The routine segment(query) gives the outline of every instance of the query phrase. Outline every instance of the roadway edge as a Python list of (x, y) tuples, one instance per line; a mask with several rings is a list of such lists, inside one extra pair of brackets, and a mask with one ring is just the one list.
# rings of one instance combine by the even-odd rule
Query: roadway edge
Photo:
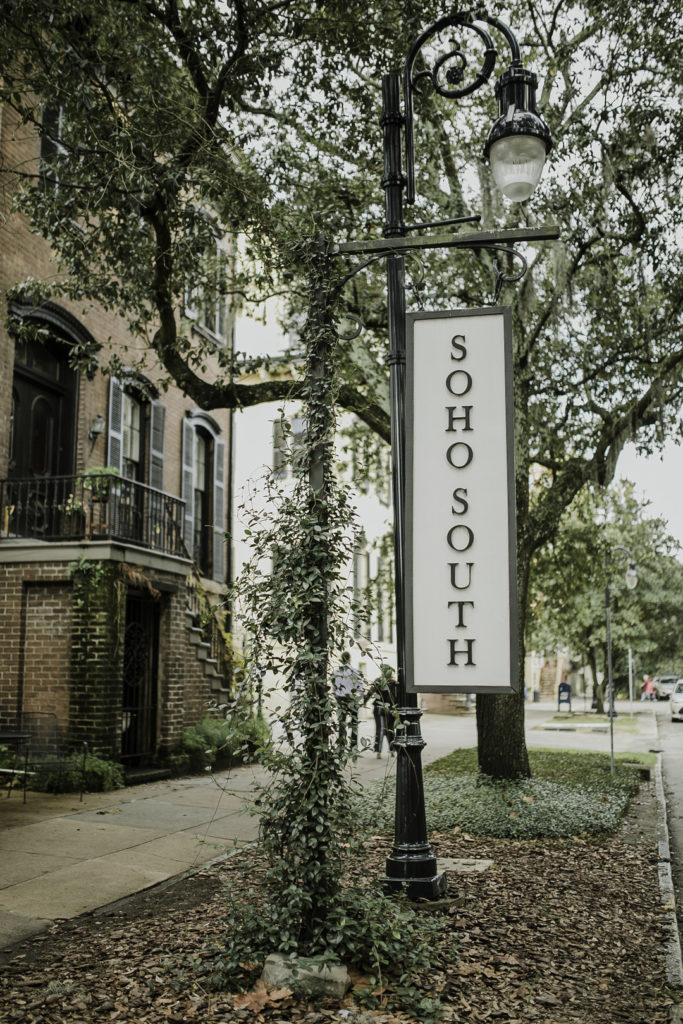
[[(655, 769), (655, 785), (657, 804), (658, 828), (658, 872), (661, 901), (665, 912), (665, 924), (669, 932), (669, 937), (664, 947), (667, 981), (670, 986), (683, 989), (683, 964), (676, 909), (676, 900), (671, 871), (671, 860), (666, 801), (664, 791), (662, 773), (662, 756), (659, 752)], [(670, 1007), (670, 1024), (683, 1024), (683, 1004), (679, 1003)]]

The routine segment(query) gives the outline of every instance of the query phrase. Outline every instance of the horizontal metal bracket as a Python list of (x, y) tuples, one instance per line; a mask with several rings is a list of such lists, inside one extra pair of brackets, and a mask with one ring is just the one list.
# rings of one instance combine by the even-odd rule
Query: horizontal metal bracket
[(504, 245), (520, 242), (527, 242), (531, 243), (550, 240), (557, 240), (560, 236), (560, 229), (553, 224), (537, 228), (518, 228), (495, 231), (482, 231), (463, 234), (448, 233), (432, 235), (415, 236), (410, 238), (402, 237), (394, 237), (343, 243), (331, 243), (327, 252), (332, 255), (365, 255), (374, 254), (391, 255), (417, 249), (444, 248), (473, 249)]

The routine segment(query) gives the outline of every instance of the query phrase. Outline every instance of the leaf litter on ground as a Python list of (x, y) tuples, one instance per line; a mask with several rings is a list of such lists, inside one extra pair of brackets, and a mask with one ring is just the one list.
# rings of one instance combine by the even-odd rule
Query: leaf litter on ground
[[(483, 858), (494, 862), (488, 870), (463, 875), (449, 870), (447, 898), (438, 904), (418, 905), (418, 912), (439, 923), (430, 972), (411, 981), (429, 998), (439, 997), (445, 1024), (515, 1023), (575, 1024), (667, 1024), (674, 993), (667, 989), (663, 945), (667, 932), (658, 890), (656, 825), (650, 815), (653, 783), (645, 785), (615, 836), (600, 839), (516, 840), (482, 839), (452, 829), (432, 832), (430, 838), (438, 858)], [(354, 989), (341, 1004), (309, 1003), (280, 990), (268, 992), (262, 986), (238, 995), (206, 988), (200, 975), (192, 972), (191, 960), (200, 963), (221, 932), (227, 881), (253, 891), (257, 902), (265, 866), (256, 849), (245, 849), (216, 865), (94, 915), (54, 924), (48, 932), (0, 953), (0, 1020), (25, 1024), (102, 1024), (113, 1021), (143, 1024), (262, 1022), (401, 1024), (414, 1019), (400, 1004), (405, 980), (389, 973), (376, 988), (376, 1005), (365, 1009), (354, 1004), (354, 993), (372, 983), (372, 969), (354, 974)], [(349, 854), (349, 884), (382, 878), (392, 839), (375, 832), (362, 854)]]

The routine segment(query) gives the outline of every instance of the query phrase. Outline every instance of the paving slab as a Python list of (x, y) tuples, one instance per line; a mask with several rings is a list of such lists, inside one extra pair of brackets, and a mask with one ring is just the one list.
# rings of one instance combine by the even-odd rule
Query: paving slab
[(110, 855), (116, 858), (117, 863), (124, 863), (124, 856), (129, 856), (129, 863), (152, 863), (154, 858), (165, 863), (175, 862), (175, 873), (197, 866), (215, 857), (216, 853), (207, 850), (204, 836), (193, 829), (185, 832), (177, 832), (157, 838), (128, 850), (116, 852)]
[(52, 872), (79, 862), (79, 858), (69, 857), (47, 851), (43, 853), (30, 853), (22, 852), (20, 856), (3, 856), (0, 872), (0, 891), (5, 888)]
[(179, 806), (200, 807), (205, 809), (207, 818), (211, 817), (215, 812), (220, 814), (238, 812), (253, 802), (258, 791), (234, 791), (230, 789), (220, 789), (209, 786), (204, 788), (184, 789), (173, 790), (165, 794), (164, 798), (166, 802)]
[(12, 945), (19, 943), (30, 937), (43, 931), (52, 923), (52, 919), (33, 917), (0, 909), (0, 947)]
[(161, 882), (178, 872), (178, 861), (162, 861), (158, 858), (138, 859), (129, 856), (132, 851), (123, 851), (124, 863), (117, 863), (115, 855), (87, 860), (33, 880), (9, 887), (0, 893), (0, 901), (3, 910), (23, 915), (49, 919), (74, 917)]
[(252, 842), (258, 838), (259, 825), (258, 818), (239, 814), (233, 814), (213, 820), (201, 833), (196, 833), (203, 839), (207, 841), (219, 840), (232, 842), (236, 840), (241, 843)]
[(15, 851), (23, 855), (27, 853), (42, 854), (52, 852), (82, 861), (114, 851), (139, 845), (150, 840), (155, 832), (159, 836), (166, 834), (164, 829), (134, 828), (110, 824), (110, 819), (104, 824), (81, 820), (81, 816), (76, 815), (47, 821), (9, 830), (1, 836), (0, 851)]
[(155, 831), (161, 835), (167, 832), (181, 831), (189, 827), (199, 825), (211, 817), (205, 807), (195, 807), (163, 800), (149, 799), (137, 800), (116, 806), (95, 811), (86, 811), (73, 818), (79, 822), (89, 822), (101, 824), (107, 811), (115, 811), (107, 816), (106, 827), (124, 827)]

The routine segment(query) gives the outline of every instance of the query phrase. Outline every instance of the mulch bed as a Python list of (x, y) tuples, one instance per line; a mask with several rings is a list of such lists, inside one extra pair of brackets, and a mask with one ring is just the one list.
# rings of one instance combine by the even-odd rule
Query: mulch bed
[[(665, 1024), (672, 999), (666, 985), (663, 945), (665, 936), (658, 886), (656, 838), (648, 811), (651, 795), (646, 786), (618, 835), (601, 843), (578, 840), (551, 843), (479, 840), (456, 834), (430, 836), (438, 857), (491, 859), (494, 866), (479, 874), (448, 874), (448, 897), (442, 904), (425, 905), (419, 912), (438, 916), (446, 940), (435, 956), (434, 968), (419, 983), (425, 995), (440, 997), (446, 1022), (543, 1022), (547, 1024)], [(246, 850), (211, 868), (75, 921), (56, 923), (49, 931), (0, 954), (0, 1020), (35, 1024), (98, 1024), (104, 1022), (227, 1024), (232, 1021), (380, 1024), (414, 1019), (399, 1009), (359, 1010), (350, 996), (343, 1004), (308, 1006), (284, 992), (258, 991), (247, 996), (206, 991), (187, 973), (181, 985), (168, 966), (169, 958), (188, 955), (220, 932), (225, 907), (224, 882), (238, 879), (241, 890), (258, 883), (262, 866), (254, 851)], [(390, 845), (384, 837), (374, 837), (358, 870), (380, 878)], [(359, 987), (368, 981), (355, 975)]]

